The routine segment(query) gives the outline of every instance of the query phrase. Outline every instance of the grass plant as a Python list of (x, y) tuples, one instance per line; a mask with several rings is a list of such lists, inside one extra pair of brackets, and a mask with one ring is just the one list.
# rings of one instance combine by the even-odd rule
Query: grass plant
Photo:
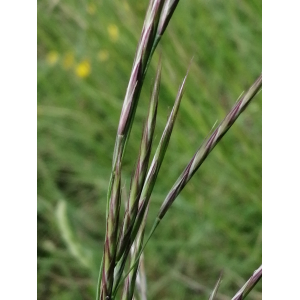
[(125, 201), (127, 208), (122, 222), (123, 226), (119, 227), (120, 220), (122, 163), (123, 157), (129, 137), (145, 76), (153, 54), (179, 1), (171, 1), (151, 0), (149, 4), (144, 23), (125, 97), (119, 123), (115, 145), (110, 183), (108, 188), (107, 207), (107, 223), (103, 257), (100, 269), (96, 300), (115, 299), (124, 273), (126, 263), (130, 258), (130, 249), (135, 244), (129, 270), (125, 275), (126, 282), (122, 299), (127, 300), (133, 299), (140, 257), (147, 243), (164, 216), (181, 191), (204, 161), (209, 154), (260, 90), (262, 86), (262, 78), (261, 74), (249, 89), (237, 102), (225, 118), (209, 137), (204, 141), (170, 191), (161, 206), (147, 240), (143, 243), (145, 224), (149, 207), (151, 194), (167, 149), (182, 96), (186, 77), (179, 89), (176, 100), (149, 169), (148, 165), (155, 126), (161, 71), (161, 65), (159, 64), (148, 114), (141, 143), (135, 174), (130, 187), (129, 197)]
[[(97, 49), (95, 37), (104, 37), (102, 29), (95, 29), (97, 5), (92, 1), (87, 7), (87, 18), (83, 17), (80, 6), (68, 1), (51, 5), (39, 4), (41, 26), (38, 33), (39, 43), (39, 106), (38, 201), (39, 235), (38, 261), (40, 289), (38, 294), (44, 299), (53, 295), (58, 299), (91, 299), (97, 275), (97, 266), (102, 256), (96, 299), (199, 299), (199, 293), (208, 298), (219, 268), (225, 267), (222, 282), (219, 280), (211, 296), (215, 299), (224, 299), (240, 286), (250, 270), (260, 263), (260, 200), (260, 124), (252, 122), (260, 117), (260, 104), (248, 105), (261, 88), (261, 75), (233, 106), (236, 96), (259, 74), (259, 57), (254, 46), (234, 39), (239, 35), (227, 23), (231, 37), (239, 46), (245, 58), (251, 54), (251, 60), (225, 56), (229, 51), (221, 53), (214, 58), (204, 46), (189, 51), (183, 48), (194, 40), (188, 35), (190, 28), (187, 20), (205, 20), (206, 12), (212, 12), (218, 25), (223, 23), (222, 12), (226, 11), (231, 22), (241, 22), (243, 13), (254, 19), (258, 2), (241, 3), (235, 12), (232, 4), (197, 3), (203, 10), (203, 19), (195, 17), (194, 5), (173, 1), (150, 1), (126, 90), (125, 84), (134, 43), (133, 33), (137, 6), (123, 6), (112, 3), (102, 7), (106, 12), (98, 12), (108, 24), (108, 38), (101, 40), (98, 65), (93, 59), (83, 58), (74, 63), (81, 50), (79, 45), (77, 54), (61, 56), (54, 48), (66, 49), (72, 38), (61, 43), (59, 29), (51, 31), (46, 12), (59, 22), (61, 16), (68, 16), (71, 23), (62, 29), (74, 33), (73, 28), (80, 28), (89, 38), (91, 49)], [(259, 268), (233, 299), (243, 299), (262, 276)], [(117, 22), (125, 10), (131, 20), (120, 37), (118, 25), (109, 24), (114, 17)], [(194, 59), (176, 94), (173, 90), (176, 77), (182, 77), (193, 54)], [(117, 86), (107, 81), (114, 67), (114, 61), (119, 63), (120, 76), (111, 79)], [(103, 51), (108, 40), (124, 50), (122, 58), (112, 45), (108, 52)], [(114, 124), (122, 95), (126, 91), (118, 127)], [(220, 143), (221, 139), (247, 107), (247, 113), (226, 135), (226, 142)], [(95, 67), (104, 66), (108, 55), (116, 58), (107, 62), (106, 73), (95, 72)], [(216, 117), (224, 118), (222, 122), (207, 135)], [(177, 5), (184, 17), (185, 23), (173, 14)], [(149, 76), (155, 78), (148, 105), (150, 83)], [(248, 298), (259, 299), (260, 294), (252, 290)], [(154, 52), (164, 35), (159, 57)], [(205, 285), (190, 284), (192, 276)], [(99, 239), (104, 241), (103, 252), (99, 251)], [(216, 148), (206, 164), (202, 164), (218, 143)], [(215, 32), (213, 26), (205, 26), (208, 32)], [(230, 72), (223, 67), (228, 58)], [(55, 70), (61, 61), (64, 71)], [(153, 234), (164, 217), (165, 223)], [(100, 170), (94, 162), (101, 158)], [(116, 131), (117, 135), (114, 143), (111, 132)], [(80, 278), (91, 278), (86, 282), (81, 283)], [(61, 289), (63, 283), (67, 288), (63, 294)], [(236, 28), (249, 28), (250, 23)], [(216, 67), (215, 73), (209, 70), (212, 65)], [(220, 243), (225, 250), (218, 253)], [(200, 44), (207, 44), (207, 35)], [(227, 45), (221, 35), (219, 42)], [(246, 69), (242, 78), (237, 74)], [(243, 267), (237, 265), (242, 261), (246, 262)], [(172, 265), (173, 271), (163, 268)], [(109, 94), (113, 86), (116, 94)], [(196, 172), (201, 165), (200, 177)], [(68, 75), (73, 67), (74, 75)], [(66, 283), (62, 278), (71, 278)], [(175, 282), (180, 278), (180, 286)], [(235, 76), (223, 76), (229, 73)], [(55, 95), (60, 95), (55, 102)]]

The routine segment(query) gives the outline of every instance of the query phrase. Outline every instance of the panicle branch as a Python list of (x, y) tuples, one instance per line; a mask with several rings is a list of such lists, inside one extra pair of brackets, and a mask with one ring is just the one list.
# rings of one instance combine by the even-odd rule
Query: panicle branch
[(158, 214), (157, 218), (161, 220), (178, 195), (201, 165), (209, 154), (234, 123), (239, 116), (245, 109), (249, 104), (256, 94), (258, 93), (262, 86), (262, 75), (260, 75), (253, 85), (249, 89), (240, 99), (233, 107), (229, 113), (219, 125), (213, 132), (209, 138), (205, 140), (193, 157), (172, 188), (163, 203)]

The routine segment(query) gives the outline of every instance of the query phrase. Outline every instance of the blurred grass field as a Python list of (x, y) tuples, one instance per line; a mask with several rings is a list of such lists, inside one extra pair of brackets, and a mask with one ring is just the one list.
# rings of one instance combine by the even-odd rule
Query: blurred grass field
[[(38, 4), (38, 108), (38, 158), (38, 299), (72, 300), (83, 299), (94, 299), (105, 230), (106, 194), (118, 121), (148, 1), (105, 1), (39, 0)], [(177, 199), (146, 248), (145, 263), (148, 285), (148, 299), (207, 299), (222, 269), (224, 273), (218, 299), (230, 299), (261, 263), (261, 92), (225, 136)], [(261, 0), (248, 1), (194, 0), (180, 2), (153, 59), (146, 78), (125, 158), (124, 168), (123, 191), (126, 196), (138, 150), (144, 118), (147, 110), (151, 87), (160, 52), (162, 56), (162, 79), (154, 146), (157, 144), (179, 87), (192, 57), (193, 59), (177, 121), (163, 165), (151, 201), (148, 231), (162, 202), (175, 181), (216, 121), (221, 121), (243, 91), (251, 85), (261, 72)], [(261, 299), (261, 284), (249, 294), (248, 299)]]

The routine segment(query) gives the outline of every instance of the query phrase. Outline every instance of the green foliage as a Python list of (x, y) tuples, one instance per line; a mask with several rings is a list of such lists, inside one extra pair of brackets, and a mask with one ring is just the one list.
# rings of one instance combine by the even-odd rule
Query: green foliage
[[(95, 291), (105, 232), (106, 194), (111, 168), (112, 156), (119, 117), (148, 1), (42, 1), (38, 2), (38, 231), (38, 299), (94, 299)], [(222, 268), (224, 272), (218, 295), (233, 296), (261, 262), (261, 95), (258, 95), (216, 148), (180, 195), (146, 248), (145, 263), (149, 299), (208, 299)], [(154, 146), (155, 150), (190, 59), (194, 56), (174, 130), (153, 193), (149, 216), (148, 231), (167, 193), (215, 122), (223, 119), (243, 90), (247, 89), (261, 72), (261, 1), (180, 1), (157, 52), (162, 54), (162, 78)], [(123, 168), (126, 178), (122, 183), (122, 193), (127, 195), (135, 161), (138, 153), (143, 124), (159, 57), (156, 52), (149, 68), (126, 153)], [(261, 299), (256, 287), (249, 295), (247, 299)]]

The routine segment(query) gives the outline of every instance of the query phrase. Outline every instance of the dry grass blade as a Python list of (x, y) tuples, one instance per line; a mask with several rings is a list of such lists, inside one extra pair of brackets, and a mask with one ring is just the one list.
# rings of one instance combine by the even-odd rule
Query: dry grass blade
[(214, 300), (216, 297), (218, 290), (218, 289), (220, 285), (223, 274), (221, 273), (219, 278), (209, 298), (209, 300)]

